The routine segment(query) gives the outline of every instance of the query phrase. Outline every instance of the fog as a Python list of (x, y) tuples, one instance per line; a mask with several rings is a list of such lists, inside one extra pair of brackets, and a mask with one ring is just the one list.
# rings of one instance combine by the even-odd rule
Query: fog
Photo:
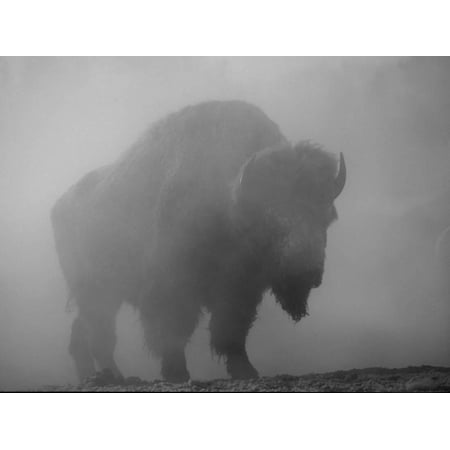
[[(450, 365), (450, 301), (446, 284), (447, 269), (438, 263), (435, 246), (437, 238), (450, 222), (450, 58), (248, 58), (210, 57), (200, 58), (0, 58), (0, 300), (0, 389), (76, 382), (73, 364), (67, 350), (71, 323), (76, 311), (68, 311), (65, 285), (56, 256), (48, 213), (58, 197), (87, 171), (115, 160), (153, 121), (184, 106), (211, 99), (242, 99), (260, 106), (290, 140), (309, 139), (319, 142), (332, 152), (344, 152), (348, 170), (347, 186), (336, 202), (339, 219), (330, 229), (323, 285), (312, 292), (309, 302), (310, 315), (295, 325), (267, 293), (248, 339), (248, 354), (261, 375), (292, 374), (373, 366)], [(137, 312), (124, 304), (117, 321), (118, 341), (116, 360), (123, 373), (149, 379), (159, 378), (159, 363), (147, 353)], [(187, 347), (188, 369), (194, 378), (226, 377), (224, 366), (211, 355), (205, 316)]]

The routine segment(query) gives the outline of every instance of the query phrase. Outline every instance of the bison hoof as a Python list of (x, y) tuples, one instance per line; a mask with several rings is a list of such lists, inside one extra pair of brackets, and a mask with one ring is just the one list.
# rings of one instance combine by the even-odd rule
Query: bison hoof
[(164, 373), (163, 376), (165, 381), (172, 383), (181, 383), (188, 382), (190, 378), (189, 374), (188, 372), (182, 373)]
[(184, 363), (171, 364), (163, 363), (162, 368), (162, 375), (165, 381), (173, 383), (181, 383), (189, 381), (190, 377), (189, 372), (188, 372)]
[(229, 366), (227, 367), (229, 375), (234, 379), (250, 379), (259, 377), (257, 370), (247, 361), (235, 361), (227, 365)]
[(120, 373), (118, 374), (114, 373), (112, 369), (106, 368), (96, 372), (93, 376), (88, 377), (84, 380), (83, 384), (91, 384), (97, 386), (119, 385), (123, 383), (123, 377)]

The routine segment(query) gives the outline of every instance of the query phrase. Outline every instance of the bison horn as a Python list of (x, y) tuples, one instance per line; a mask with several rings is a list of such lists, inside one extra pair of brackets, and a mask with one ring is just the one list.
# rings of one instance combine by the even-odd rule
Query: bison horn
[(335, 179), (334, 199), (338, 197), (342, 191), (345, 185), (346, 181), (346, 167), (344, 157), (342, 151), (340, 154), (339, 171)]
[(241, 175), (239, 181), (239, 187), (242, 187), (247, 173), (249, 167), (255, 159), (256, 158), (256, 154), (255, 152), (247, 161), (242, 168), (241, 173)]

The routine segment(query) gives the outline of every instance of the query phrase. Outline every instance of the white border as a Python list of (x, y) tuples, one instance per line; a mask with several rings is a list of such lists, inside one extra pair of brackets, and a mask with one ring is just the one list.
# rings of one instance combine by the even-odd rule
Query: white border
[(287, 0), (230, 0), (226, 1), (200, 0), (183, 1), (179, 0), (150, 1), (138, 0), (119, 1), (115, 0), (80, 0), (74, 1), (52, 0), (2, 0), (0, 11), (0, 54), (9, 55), (255, 55), (391, 55), (448, 54), (448, 18), (446, 2), (440, 0), (418, 1), (380, 0), (376, 2), (351, 0), (332, 1), (328, 0), (301, 1)]
[(50, 450), (64, 448), (68, 450), (84, 448), (119, 449), (153, 448), (162, 449), (212, 449), (219, 450), (242, 449), (331, 448), (377, 450), (381, 448), (394, 449), (442, 448), (442, 444), (448, 440), (447, 415), (443, 413), (448, 405), (448, 395), (426, 394), (217, 394), (3, 394), (1, 414), (3, 448), (14, 449), (43, 448)]
[[(350, 1), (276, 1), (167, 1), (161, 2), (127, 1), (14, 1), (2, 2), (0, 13), (0, 53), (4, 55), (244, 55), (377, 55), (448, 54), (448, 16), (444, 1), (382, 1), (372, 2)], [(2, 394), (1, 416), (3, 448), (79, 449), (84, 448), (200, 448), (284, 448), (288, 446), (316, 448), (376, 449), (383, 448), (439, 448), (447, 439), (448, 394), (368, 394), (306, 394), (289, 395), (267, 394), (213, 394), (103, 395), (49, 394)]]

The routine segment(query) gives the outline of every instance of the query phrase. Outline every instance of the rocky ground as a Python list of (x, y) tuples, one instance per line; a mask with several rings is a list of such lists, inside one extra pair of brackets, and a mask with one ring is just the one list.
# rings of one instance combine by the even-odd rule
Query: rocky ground
[(300, 376), (284, 375), (247, 380), (236, 380), (222, 379), (207, 381), (198, 381), (192, 380), (186, 383), (174, 384), (159, 380), (153, 381), (145, 381), (135, 377), (129, 377), (123, 380), (116, 380), (109, 371), (100, 372), (79, 385), (51, 386), (45, 386), (38, 391), (53, 392), (450, 392), (450, 367), (419, 366), (396, 369), (376, 368), (356, 369), (319, 374), (309, 374)]

